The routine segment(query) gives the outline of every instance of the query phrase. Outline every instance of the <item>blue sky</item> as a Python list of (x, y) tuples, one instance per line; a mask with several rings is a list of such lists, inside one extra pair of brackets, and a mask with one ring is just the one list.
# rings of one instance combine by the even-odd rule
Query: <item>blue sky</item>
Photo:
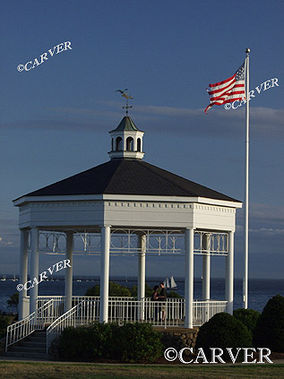
[[(246, 46), (251, 48), (250, 67), (251, 89), (269, 79), (278, 77), (279, 86), (260, 93), (251, 102), (250, 227), (250, 277), (283, 278), (284, 215), (283, 192), (283, 142), (284, 136), (283, 81), (283, 1), (198, 1), (77, 1), (8, 1), (1, 5), (0, 25), (2, 58), (0, 64), (1, 82), (0, 130), (1, 185), (0, 200), (0, 273), (18, 273), (18, 256), (19, 234), (17, 228), (18, 209), (13, 206), (12, 200), (23, 194), (79, 172), (108, 160), (109, 140), (108, 131), (116, 127), (122, 117), (121, 98), (114, 91), (118, 88), (128, 88), (135, 99), (131, 114), (138, 127), (145, 131), (144, 144), (145, 160), (154, 164), (241, 200), (244, 196), (244, 109), (226, 110), (221, 107), (214, 108), (206, 115), (202, 112), (208, 104), (207, 85), (231, 76), (242, 63)], [(183, 275), (183, 263), (181, 259), (160, 258), (147, 261), (147, 275)], [(17, 72), (17, 66), (38, 57), (63, 41), (71, 41), (72, 49), (55, 55), (39, 66), (27, 72)], [(112, 275), (136, 275), (136, 258), (113, 258), (111, 266)], [(242, 277), (243, 255), (242, 235), (243, 227), (242, 211), (238, 211), (236, 240), (236, 277)], [(75, 274), (99, 274), (97, 258), (75, 258)], [(216, 258), (212, 271), (213, 276), (224, 276), (224, 264)], [(42, 269), (54, 261), (44, 256), (40, 258)]]

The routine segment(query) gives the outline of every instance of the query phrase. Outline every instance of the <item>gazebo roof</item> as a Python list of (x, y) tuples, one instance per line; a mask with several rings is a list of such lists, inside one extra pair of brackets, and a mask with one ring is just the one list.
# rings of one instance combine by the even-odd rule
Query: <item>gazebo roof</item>
[(117, 127), (117, 128), (111, 131), (110, 132), (110, 133), (114, 132), (123, 131), (140, 131), (136, 126), (132, 119), (131, 120), (130, 116), (124, 116), (123, 118)]
[(70, 177), (27, 194), (24, 196), (48, 196), (71, 195), (86, 195), (109, 194), (134, 195), (171, 196), (196, 197), (202, 197), (220, 200), (238, 202), (238, 201), (226, 195), (172, 173), (141, 160), (135, 159), (113, 159), (109, 161)]

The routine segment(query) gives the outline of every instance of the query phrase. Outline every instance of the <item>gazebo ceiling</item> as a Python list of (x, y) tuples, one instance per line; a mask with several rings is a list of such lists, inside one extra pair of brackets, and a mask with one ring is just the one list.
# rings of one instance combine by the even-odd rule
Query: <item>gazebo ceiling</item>
[(70, 195), (86, 195), (109, 194), (134, 195), (168, 196), (201, 197), (228, 201), (239, 202), (238, 201), (226, 195), (196, 183), (153, 165), (138, 159), (112, 159), (112, 160), (70, 177), (27, 194), (24, 196), (47, 196)]

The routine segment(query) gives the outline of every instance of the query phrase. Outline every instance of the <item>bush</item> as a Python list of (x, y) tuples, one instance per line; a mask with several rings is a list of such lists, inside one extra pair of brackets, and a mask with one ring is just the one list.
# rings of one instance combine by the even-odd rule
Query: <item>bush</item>
[(168, 292), (167, 295), (168, 298), (181, 298), (183, 297), (176, 292), (172, 290)]
[(154, 330), (153, 329), (152, 325), (144, 323), (145, 324), (139, 323), (132, 324), (128, 323), (117, 329), (114, 334), (113, 345), (117, 347), (113, 352), (113, 356), (124, 362), (155, 362), (162, 354), (162, 346), (160, 333)]
[(59, 338), (52, 342), (49, 353), (56, 359), (80, 361), (93, 361), (99, 358), (105, 358), (106, 351), (108, 350), (109, 341), (111, 341), (111, 337), (113, 324), (104, 324), (94, 323), (87, 327), (83, 326), (77, 328), (71, 327), (65, 328)]
[(19, 294), (18, 292), (13, 294), (12, 294), (8, 300), (7, 301), (8, 307), (9, 307), (13, 308), (14, 306), (16, 308), (19, 302)]
[(254, 332), (253, 338), (254, 346), (259, 347), (266, 347), (270, 348), (273, 352), (284, 352), (284, 296), (276, 295), (270, 299), (264, 308), (262, 313), (259, 318)]
[(245, 309), (241, 308), (239, 309), (238, 309), (233, 312), (233, 316), (238, 320), (240, 321), (247, 327), (251, 334), (252, 337), (253, 335), (253, 333), (257, 323), (258, 319), (260, 316), (260, 312), (250, 309)]
[(8, 325), (11, 323), (11, 317), (7, 315), (0, 315), (0, 339), (4, 337), (5, 336)]
[(250, 333), (246, 326), (244, 325), (238, 320), (229, 314), (227, 313), (219, 313), (214, 315), (210, 320), (201, 326), (197, 336), (196, 346), (194, 347), (198, 348), (202, 347), (206, 355), (210, 355), (210, 347), (219, 347), (224, 349), (224, 359), (230, 359), (225, 349), (228, 347), (234, 348), (241, 347), (252, 347), (252, 338)]
[(127, 362), (154, 362), (162, 353), (162, 344), (160, 341), (160, 334), (154, 330), (150, 324), (143, 324), (139, 323), (133, 324), (126, 324), (120, 327), (116, 324), (103, 324), (95, 323), (91, 325), (75, 328), (71, 327), (64, 330), (60, 337), (53, 341), (49, 353), (56, 359), (75, 361), (93, 361), (109, 359)]
[[(153, 292), (153, 290), (146, 282), (145, 284), (145, 297), (151, 297)], [(137, 298), (138, 289), (137, 285), (133, 285), (130, 289), (131, 293), (131, 296)]]
[(170, 347), (173, 347), (178, 351), (185, 347), (186, 345), (180, 335), (176, 335), (169, 333), (165, 332), (161, 332), (161, 341), (163, 345), (163, 350), (164, 350)]
[[(109, 296), (120, 296), (131, 297), (131, 293), (129, 289), (117, 283), (110, 281), (109, 284)], [(86, 291), (85, 296), (100, 296), (100, 285), (95, 285), (95, 286), (90, 288)]]

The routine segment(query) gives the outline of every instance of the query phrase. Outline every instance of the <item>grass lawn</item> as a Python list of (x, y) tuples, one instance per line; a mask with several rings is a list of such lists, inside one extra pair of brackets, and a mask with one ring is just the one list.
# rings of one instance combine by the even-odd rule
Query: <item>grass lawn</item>
[(146, 365), (100, 364), (69, 363), (23, 362), (18, 362), (0, 361), (0, 378), (27, 379), (43, 379), (48, 378), (65, 379), (86, 378), (91, 379), (110, 378), (114, 379), (119, 378), (139, 378), (143, 379), (154, 378), (211, 378), (225, 379), (238, 378), (244, 379), (249, 378), (284, 378), (284, 364), (246, 365), (215, 365), (209, 366), (201, 364), (197, 366), (191, 365)]

